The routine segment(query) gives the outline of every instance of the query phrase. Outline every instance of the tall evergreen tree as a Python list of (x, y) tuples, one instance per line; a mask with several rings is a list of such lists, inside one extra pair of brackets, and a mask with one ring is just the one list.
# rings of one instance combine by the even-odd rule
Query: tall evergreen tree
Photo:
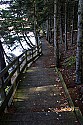
[(79, 0), (78, 9), (78, 29), (77, 42), (77, 46), (76, 59), (76, 83), (78, 84), (82, 84), (83, 82), (83, 0)]
[(54, 3), (54, 50), (56, 62), (56, 66), (59, 67), (59, 48), (57, 36), (57, 33), (58, 29), (57, 31), (58, 27), (57, 16), (57, 8), (58, 10), (57, 3), (59, 1), (55, 0)]

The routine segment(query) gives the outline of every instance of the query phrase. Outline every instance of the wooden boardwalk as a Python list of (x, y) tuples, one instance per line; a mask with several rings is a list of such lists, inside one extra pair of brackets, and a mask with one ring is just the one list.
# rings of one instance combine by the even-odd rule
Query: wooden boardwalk
[(7, 113), (4, 113), (3, 116), (0, 116), (0, 125), (80, 125), (74, 113), (70, 107), (66, 97), (64, 89), (61, 83), (58, 75), (55, 71), (55, 60), (53, 52), (53, 47), (47, 43), (48, 42), (44, 40), (44, 42), (42, 39), (43, 51), (43, 55), (29, 68), (27, 67), (26, 71), (22, 73), (18, 87), (13, 100), (13, 103), (10, 107)]

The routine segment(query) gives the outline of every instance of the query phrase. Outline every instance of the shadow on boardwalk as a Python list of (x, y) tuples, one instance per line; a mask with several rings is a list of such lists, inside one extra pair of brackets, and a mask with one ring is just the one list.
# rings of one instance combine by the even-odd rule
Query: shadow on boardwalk
[(55, 61), (53, 51), (53, 47), (47, 43), (47, 41), (42, 39), (43, 51), (43, 56), (41, 56), (36, 62), (35, 61), (29, 69), (27, 66), (27, 69), (22, 75), (20, 79), (19, 85), (15, 94), (13, 101), (13, 105), (9, 108), (9, 112), (4, 114), (3, 115), (1, 119), (0, 125), (79, 125), (74, 113), (69, 106), (67, 99), (67, 98), (65, 95), (65, 93), (59, 78), (56, 72), (55, 71)]

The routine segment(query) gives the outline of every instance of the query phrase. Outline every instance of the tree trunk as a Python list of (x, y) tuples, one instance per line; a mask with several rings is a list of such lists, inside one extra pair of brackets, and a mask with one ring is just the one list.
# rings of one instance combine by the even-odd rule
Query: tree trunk
[(48, 40), (50, 44), (51, 42), (51, 16), (49, 16), (49, 33), (48, 38), (49, 36)]
[(72, 18), (71, 31), (71, 46), (73, 43), (73, 36), (74, 24), (74, 5), (73, 8)]
[(33, 46), (28, 42), (24, 33), (22, 33), (24, 39), (29, 47), (32, 48)]
[(35, 0), (34, 1), (34, 34), (36, 37), (36, 4)]
[[(36, 14), (37, 16), (36, 9), (36, 1), (34, 0), (34, 33), (36, 41), (36, 45), (38, 49), (38, 34), (37, 23), (37, 19)], [(39, 53), (39, 50), (38, 51)]]
[(79, 0), (78, 11), (78, 29), (77, 42), (77, 47), (76, 60), (76, 83), (78, 84), (82, 84), (83, 82), (83, 0)]
[(66, 52), (68, 48), (67, 41), (67, 3), (65, 3), (65, 50)]
[(29, 42), (28, 43), (32, 46), (34, 47), (35, 46), (30, 39), (28, 35), (27, 37), (27, 33), (25, 31), (25, 36), (26, 36)]
[(50, 43), (50, 17), (48, 17), (46, 24), (47, 22), (47, 33), (46, 37), (48, 42)]
[(54, 3), (54, 52), (55, 56), (56, 66), (59, 67), (59, 49), (57, 37), (57, 0), (55, 0)]
[[(32, 48), (34, 46), (30, 39), (29, 40), (29, 36), (27, 36), (27, 32), (26, 31), (22, 31), (24, 32), (21, 32), (23, 36), (23, 37), (30, 48)], [(24, 24), (22, 23), (21, 23), (21, 28), (25, 29), (24, 28)], [(28, 42), (27, 40), (28, 38)]]
[(46, 24), (47, 27), (46, 32), (46, 39), (49, 40), (48, 36), (49, 38), (49, 21), (47, 19)]
[(61, 5), (60, 7), (60, 17), (59, 15), (60, 21), (60, 42), (62, 45), (63, 41), (63, 35), (62, 22), (62, 16), (61, 9)]
[(19, 42), (23, 50), (24, 50), (24, 48), (21, 42), (20, 36), (19, 35), (17, 31), (16, 33), (18, 37)]

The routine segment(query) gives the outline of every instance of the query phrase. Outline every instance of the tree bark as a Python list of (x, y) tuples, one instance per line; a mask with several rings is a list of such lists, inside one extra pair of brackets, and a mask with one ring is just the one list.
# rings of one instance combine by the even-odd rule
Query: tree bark
[(25, 35), (24, 34), (23, 32), (22, 34), (24, 39), (29, 47), (32, 48), (33, 47), (27, 40)]
[(73, 5), (73, 10), (72, 17), (71, 30), (71, 46), (73, 43), (73, 36), (74, 24), (74, 7)]
[(49, 16), (49, 33), (48, 38), (49, 36), (48, 40), (50, 44), (51, 42), (51, 16)]
[(55, 0), (54, 3), (54, 52), (55, 56), (56, 66), (59, 67), (59, 49), (57, 37), (57, 0)]
[(36, 37), (36, 4), (35, 0), (34, 1), (34, 34)]
[(49, 22), (47, 18), (46, 23), (46, 27), (47, 25), (46, 32), (46, 39), (49, 40)]
[(65, 50), (66, 52), (68, 48), (67, 41), (67, 3), (65, 1)]
[(60, 6), (60, 16), (59, 14), (60, 22), (59, 20), (60, 24), (60, 42), (62, 45), (63, 41), (63, 35), (62, 22), (62, 17), (61, 8), (61, 4)]
[(78, 11), (78, 29), (77, 42), (77, 46), (76, 59), (76, 83), (78, 84), (82, 84), (83, 82), (83, 0), (79, 0)]
[(29, 37), (29, 35), (28, 37), (26, 31), (25, 34), (28, 40), (30, 45), (34, 47), (35, 46), (31, 41)]

